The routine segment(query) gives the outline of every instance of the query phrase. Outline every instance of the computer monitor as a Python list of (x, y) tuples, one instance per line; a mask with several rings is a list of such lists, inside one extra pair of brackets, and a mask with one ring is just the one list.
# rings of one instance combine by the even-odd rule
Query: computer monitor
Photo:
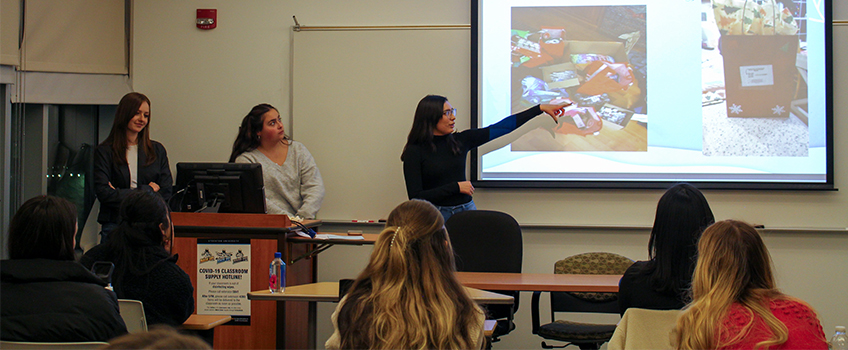
[(255, 163), (193, 163), (181, 162), (176, 165), (177, 175), (174, 197), (171, 201), (172, 210), (184, 212), (256, 213), (266, 213), (264, 186), (261, 164)]

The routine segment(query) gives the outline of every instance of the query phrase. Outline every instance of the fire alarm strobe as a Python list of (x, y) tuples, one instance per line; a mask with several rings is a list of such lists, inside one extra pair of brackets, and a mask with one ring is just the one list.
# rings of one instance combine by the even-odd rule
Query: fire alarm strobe
[(204, 29), (212, 29), (216, 28), (217, 24), (217, 9), (197, 9), (196, 24), (197, 28)]

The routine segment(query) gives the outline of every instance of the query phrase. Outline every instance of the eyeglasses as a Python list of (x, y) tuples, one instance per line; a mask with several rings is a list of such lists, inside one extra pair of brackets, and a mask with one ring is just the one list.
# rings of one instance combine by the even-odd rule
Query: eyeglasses
[(455, 108), (450, 108), (452, 109), (445, 110), (443, 111), (443, 115), (446, 116), (452, 115), (455, 116), (456, 114), (457, 109)]

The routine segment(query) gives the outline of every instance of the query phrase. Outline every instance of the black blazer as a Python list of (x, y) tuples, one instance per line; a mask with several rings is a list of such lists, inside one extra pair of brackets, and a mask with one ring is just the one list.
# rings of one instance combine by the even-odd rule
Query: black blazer
[[(127, 164), (119, 165), (115, 163), (112, 157), (112, 151), (111, 144), (102, 143), (96, 147), (94, 155), (94, 184), (96, 196), (100, 202), (100, 211), (97, 221), (102, 224), (119, 222), (119, 209), (121, 201), (131, 192), (129, 168)], [(172, 194), (173, 180), (166, 151), (162, 143), (150, 140), (156, 153), (156, 159), (152, 164), (145, 166), (146, 154), (143, 147), (138, 147), (138, 188), (152, 190), (148, 183), (153, 182), (160, 186), (159, 193), (167, 203)], [(110, 187), (109, 182), (114, 188)]]

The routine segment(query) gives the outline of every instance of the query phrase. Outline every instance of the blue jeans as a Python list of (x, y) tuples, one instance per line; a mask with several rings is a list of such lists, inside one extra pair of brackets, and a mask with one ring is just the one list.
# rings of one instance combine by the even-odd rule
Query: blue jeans
[(460, 212), (470, 210), (477, 210), (476, 206), (473, 200), (472, 200), (464, 204), (453, 206), (440, 206), (436, 205), (435, 207), (439, 210), (443, 217), (446, 222), (452, 215)]
[(99, 244), (103, 244), (109, 241), (109, 235), (116, 227), (117, 229), (118, 224), (114, 223), (107, 223), (101, 225), (100, 237), (100, 241)]

